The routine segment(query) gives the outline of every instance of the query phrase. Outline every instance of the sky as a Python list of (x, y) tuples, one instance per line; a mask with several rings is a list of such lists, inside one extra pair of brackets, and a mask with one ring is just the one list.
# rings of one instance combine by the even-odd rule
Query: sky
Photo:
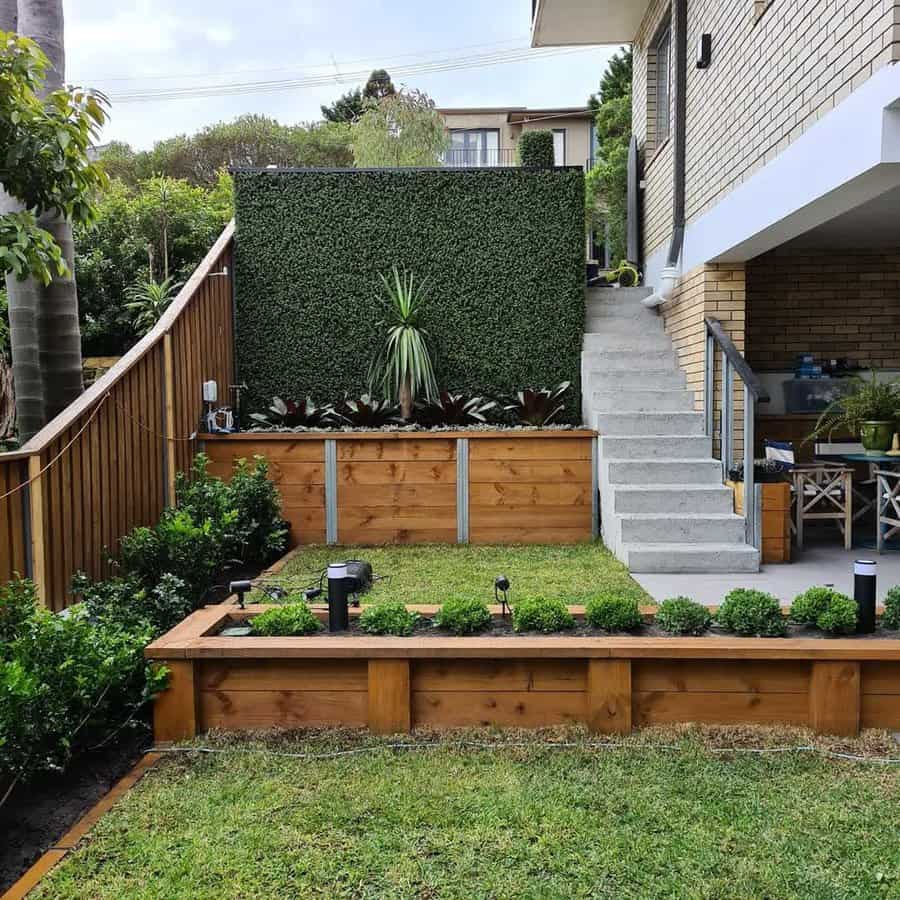
[[(360, 82), (357, 74), (378, 67), (394, 70), (448, 59), (467, 67), (437, 72), (411, 71), (394, 77), (395, 83), (426, 91), (439, 106), (575, 106), (585, 104), (615, 48), (599, 47), (558, 52), (529, 51), (525, 60), (471, 68), (471, 57), (510, 52), (528, 47), (531, 0), (280, 0), (117, 0), (64, 0), (67, 82), (103, 90), (113, 100), (103, 140), (121, 140), (143, 150), (158, 140), (248, 113), (267, 114), (285, 123), (317, 120), (321, 103), (328, 103)], [(274, 91), (270, 86), (221, 96), (222, 85), (312, 79), (318, 82)], [(209, 87), (220, 95), (189, 98), (137, 100), (151, 92)]]

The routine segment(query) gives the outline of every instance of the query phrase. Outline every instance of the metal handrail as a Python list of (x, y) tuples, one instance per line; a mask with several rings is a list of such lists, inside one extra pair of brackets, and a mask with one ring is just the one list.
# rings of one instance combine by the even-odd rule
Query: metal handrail
[(743, 413), (743, 455), (745, 535), (747, 543), (759, 549), (761, 545), (761, 496), (757, 496), (754, 474), (755, 415), (757, 402), (769, 402), (769, 395), (718, 319), (706, 318), (705, 407), (707, 435), (712, 438), (714, 427), (715, 381), (715, 357), (717, 347), (721, 357), (722, 381), (722, 403), (720, 425), (721, 457), (724, 480), (733, 462), (734, 376), (738, 377), (743, 385), (744, 408)]

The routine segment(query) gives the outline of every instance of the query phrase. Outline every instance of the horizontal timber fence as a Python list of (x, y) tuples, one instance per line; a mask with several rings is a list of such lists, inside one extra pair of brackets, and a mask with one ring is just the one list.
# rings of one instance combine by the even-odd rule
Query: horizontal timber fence
[(203, 381), (215, 380), (226, 392), (233, 381), (233, 299), (232, 276), (233, 224), (229, 224), (154, 328), (87, 391), (16, 452), (0, 455), (0, 582), (17, 573), (34, 578), (43, 604), (55, 610), (68, 605), (71, 576), (80, 569), (95, 579), (109, 575), (108, 554), (116, 552), (120, 538), (136, 526), (155, 522), (165, 505), (174, 501), (175, 472), (187, 469), (197, 446)]
[(235, 460), (261, 454), (270, 462), (270, 478), (279, 487), (285, 517), (291, 525), (291, 545), (327, 542), (333, 544), (435, 543), (578, 543), (597, 536), (596, 434), (592, 431), (551, 429), (528, 431), (504, 430), (487, 431), (280, 433), (251, 433), (203, 436), (212, 474), (228, 478)]

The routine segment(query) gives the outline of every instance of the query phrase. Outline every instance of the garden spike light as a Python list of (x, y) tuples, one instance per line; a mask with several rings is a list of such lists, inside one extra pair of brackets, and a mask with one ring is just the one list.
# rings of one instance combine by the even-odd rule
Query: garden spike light
[[(494, 585), (495, 601), (501, 605), (501, 616), (505, 619), (509, 612), (508, 594), (510, 587), (510, 582), (507, 576), (503, 575), (499, 575), (495, 579)], [(502, 592), (502, 598), (499, 596)]]

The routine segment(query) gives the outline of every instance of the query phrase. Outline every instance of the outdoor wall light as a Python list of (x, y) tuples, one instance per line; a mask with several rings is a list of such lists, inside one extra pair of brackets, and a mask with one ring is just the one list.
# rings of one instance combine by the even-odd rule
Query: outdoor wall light
[(703, 33), (700, 38), (697, 45), (696, 69), (705, 69), (709, 67), (711, 62), (712, 42), (712, 35), (709, 33)]
[(510, 582), (507, 576), (503, 575), (499, 575), (495, 579), (494, 585), (495, 601), (501, 605), (501, 613), (503, 618), (507, 617), (509, 611), (508, 594), (510, 587)]
[(238, 580), (229, 582), (229, 592), (238, 596), (238, 605), (241, 610), (245, 610), (245, 594), (252, 589), (252, 584), (250, 580)]

